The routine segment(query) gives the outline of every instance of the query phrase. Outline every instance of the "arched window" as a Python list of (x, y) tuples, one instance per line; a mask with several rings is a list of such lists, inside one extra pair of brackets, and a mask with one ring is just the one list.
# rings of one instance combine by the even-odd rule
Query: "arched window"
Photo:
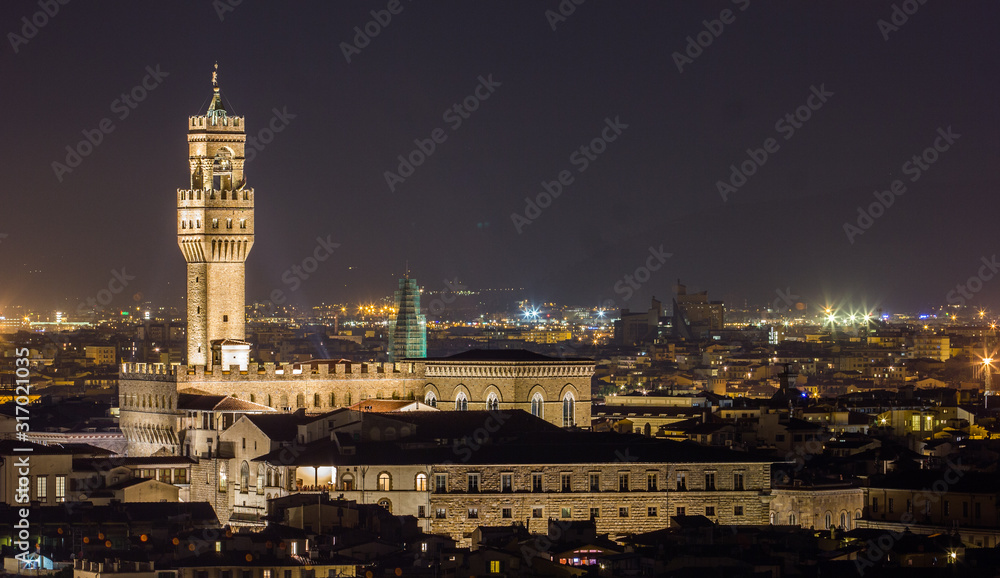
[(256, 492), (259, 496), (264, 494), (264, 485), (266, 466), (262, 463), (258, 464), (258, 468), (256, 482)]
[(243, 461), (241, 465), (240, 474), (240, 493), (248, 493), (249, 489), (249, 485), (250, 473), (249, 465), (247, 461)]
[(543, 399), (541, 394), (536, 392), (531, 400), (531, 414), (536, 417), (543, 418)]
[(487, 410), (492, 411), (497, 411), (499, 408), (499, 402), (498, 398), (496, 394), (491, 392), (487, 399)]
[(280, 403), (282, 408), (287, 407), (288, 407), (288, 395), (283, 393), (280, 398)]
[(297, 407), (304, 407), (305, 405), (305, 401), (304, 394), (300, 393), (296, 396), (296, 403)]
[(275, 484), (273, 484), (272, 472), (270, 468), (267, 468), (265, 474), (266, 485), (267, 487), (271, 487)]
[(416, 474), (415, 483), (415, 490), (423, 492), (423, 491), (427, 491), (427, 475), (423, 473)]
[(336, 397), (335, 393), (330, 393), (329, 396), (329, 404), (331, 408), (336, 407)]
[(378, 491), (391, 491), (391, 478), (390, 474), (386, 472), (383, 472), (378, 475)]
[(572, 393), (568, 393), (564, 396), (562, 405), (563, 427), (571, 427), (575, 425), (575, 400)]
[(343, 491), (354, 491), (354, 478), (352, 474), (347, 473), (342, 476), (341, 481)]
[(187, 229), (187, 221), (183, 221), (182, 219), (182, 229)]
[(227, 464), (224, 462), (220, 464), (219, 468), (218, 483), (218, 491), (223, 492), (227, 491), (227, 479), (228, 475), (227, 468)]
[(321, 397), (319, 393), (315, 393), (314, 396), (314, 407), (321, 407)]
[(437, 407), (437, 400), (436, 395), (432, 392), (428, 392), (425, 397), (425, 404), (432, 407)]
[(251, 393), (250, 396), (250, 402), (254, 403), (256, 402), (256, 398), (255, 394)]
[(789, 523), (789, 525), (796, 525), (796, 517), (794, 513), (790, 513), (788, 517)]
[(840, 526), (842, 530), (849, 530), (849, 524), (848, 515), (846, 511), (845, 511), (840, 514)]
[(456, 411), (468, 411), (468, 400), (463, 391), (456, 396), (455, 407)]
[(824, 522), (824, 529), (828, 530), (832, 527), (833, 521), (831, 512), (827, 512), (825, 515)]
[(769, 523), (773, 526), (776, 522), (776, 513), (772, 511), (769, 515)]
[(378, 505), (384, 508), (391, 513), (392, 509), (391, 502), (387, 499), (384, 498), (378, 501)]

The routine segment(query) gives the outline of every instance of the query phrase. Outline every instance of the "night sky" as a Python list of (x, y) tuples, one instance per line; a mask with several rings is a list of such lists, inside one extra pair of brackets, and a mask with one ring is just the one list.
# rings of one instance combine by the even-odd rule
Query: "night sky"
[[(272, 122), (283, 128), (247, 165), (248, 183), (256, 193), (256, 243), (247, 263), (247, 302), (282, 288), (294, 303), (355, 302), (391, 294), (408, 261), (413, 276), (430, 291), (457, 277), (468, 288), (522, 287), (532, 300), (594, 305), (613, 298), (617, 306), (645, 308), (650, 294), (668, 300), (676, 279), (728, 302), (770, 303), (785, 289), (814, 305), (826, 300), (895, 311), (940, 305), (1000, 250), (996, 232), (997, 161), (1000, 156), (1000, 91), (997, 32), (1000, 2), (897, 2), (896, 29), (890, 29), (895, 5), (889, 1), (584, 2), (558, 21), (559, 1), (402, 2), (388, 24), (347, 60), (344, 49), (388, 2), (274, 2), (234, 0), (170, 2), (70, 1), (33, 32), (23, 24), (41, 10), (37, 1), (6, 0), (0, 9), (2, 88), (0, 303), (72, 310), (107, 286), (115, 269), (134, 277), (110, 305), (129, 306), (137, 292), (157, 304), (181, 304), (185, 264), (176, 242), (176, 189), (188, 187), (186, 117), (206, 113), (214, 62), (229, 112), (245, 116), (252, 136)], [(319, 236), (340, 246), (293, 292), (281, 274), (313, 253)], [(769, 139), (776, 148), (726, 201), (717, 186)], [(385, 176), (437, 129), (443, 139), (406, 180), (389, 185)], [(858, 226), (858, 206), (868, 207), (898, 179), (907, 190), (850, 240), (844, 222)], [(106, 117), (113, 128), (70, 173), (53, 167)], [(563, 172), (573, 181), (529, 224), (511, 219)], [(626, 301), (624, 277), (635, 273), (659, 247), (671, 255)], [(1000, 273), (967, 300), (970, 305), (1000, 307)], [(145, 81), (151, 87), (133, 109), (114, 102)], [(467, 119), (446, 111), (475, 93), (486, 82)], [(938, 141), (925, 170), (905, 165)], [(798, 128), (777, 121), (804, 106)], [(604, 133), (600, 154), (577, 152)], [(707, 47), (685, 48), (700, 32)], [(949, 127), (959, 138), (938, 138)], [(157, 66), (166, 76), (146, 78)]]

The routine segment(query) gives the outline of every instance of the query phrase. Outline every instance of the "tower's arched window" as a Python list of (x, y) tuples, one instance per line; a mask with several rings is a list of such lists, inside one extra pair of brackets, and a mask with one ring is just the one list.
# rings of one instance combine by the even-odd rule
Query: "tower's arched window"
[(567, 393), (563, 399), (563, 427), (571, 427), (575, 425), (575, 401), (571, 393)]
[(305, 407), (305, 401), (304, 394), (300, 393), (299, 393), (296, 398), (296, 403), (297, 407)]
[(378, 491), (391, 491), (391, 478), (390, 474), (386, 472), (383, 472), (378, 475)]
[(247, 461), (243, 461), (241, 465), (240, 476), (240, 493), (248, 493), (249, 489), (249, 485), (250, 473), (249, 465)]
[(536, 392), (531, 400), (531, 414), (536, 417), (543, 418), (543, 399), (541, 394)]
[(491, 392), (487, 399), (487, 410), (493, 411), (497, 411), (499, 408), (499, 402), (498, 398), (496, 394)]
[(432, 407), (437, 407), (437, 400), (436, 395), (432, 392), (428, 392), (425, 397), (425, 404)]
[[(232, 188), (232, 152), (225, 148), (221, 148), (214, 158), (212, 170), (213, 180), (213, 189), (218, 190), (228, 190)], [(226, 195), (223, 193), (222, 198), (225, 199)]]
[(468, 400), (464, 392), (460, 393), (456, 396), (455, 407), (456, 411), (468, 411)]
[(182, 229), (187, 229), (187, 221), (183, 221), (182, 219)]

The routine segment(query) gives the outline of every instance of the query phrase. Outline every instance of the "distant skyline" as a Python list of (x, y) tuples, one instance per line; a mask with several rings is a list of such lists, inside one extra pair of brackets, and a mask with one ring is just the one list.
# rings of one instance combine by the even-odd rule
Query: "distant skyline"
[[(57, 14), (41, 16), (38, 1), (6, 2), (0, 12), (0, 65), (5, 75), (1, 179), (4, 207), (0, 221), (0, 303), (71, 311), (97, 295), (111, 295), (110, 306), (133, 305), (135, 298), (179, 306), (184, 293), (184, 261), (175, 241), (176, 189), (188, 187), (186, 121), (207, 109), (214, 63), (229, 112), (245, 116), (252, 136), (246, 177), (256, 193), (256, 243), (247, 263), (247, 303), (266, 299), (277, 288), (294, 304), (367, 301), (391, 294), (406, 268), (429, 291), (443, 290), (455, 277), (471, 288), (524, 286), (527, 299), (645, 309), (652, 294), (668, 305), (676, 280), (736, 305), (768, 303), (789, 292), (816, 306), (824, 299), (898, 312), (954, 303), (1000, 308), (1000, 262), (993, 208), (1000, 130), (996, 3), (853, 2), (773, 5), (755, 0), (678, 4), (569, 2), (341, 2), (135, 4), (122, 2), (60, 4)], [(318, 246), (335, 247), (314, 272), (295, 272)]]

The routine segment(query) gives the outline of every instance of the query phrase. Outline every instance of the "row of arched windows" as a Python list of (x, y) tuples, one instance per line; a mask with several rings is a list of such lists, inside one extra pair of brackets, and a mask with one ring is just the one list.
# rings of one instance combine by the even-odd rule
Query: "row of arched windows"
[[(570, 427), (575, 426), (575, 397), (571, 392), (567, 392), (562, 399), (562, 421), (563, 427)], [(544, 419), (544, 398), (540, 392), (536, 392), (531, 398), (531, 415)], [(468, 398), (464, 392), (456, 394), (455, 403), (455, 411), (468, 411)], [(499, 409), (499, 399), (496, 393), (492, 392), (487, 397), (486, 404), (487, 410), (495, 411)], [(434, 392), (428, 392), (425, 397), (425, 404), (436, 408), (439, 402)]]
[[(391, 474), (387, 472), (380, 472), (377, 477), (377, 491), (389, 492), (393, 490), (393, 483)], [(428, 476), (424, 473), (417, 473), (414, 479), (413, 486), (413, 490), (422, 492), (427, 491), (428, 485)], [(350, 473), (345, 473), (341, 476), (340, 483), (341, 485), (340, 490), (345, 491), (351, 491), (355, 490), (355, 481), (354, 474)]]

